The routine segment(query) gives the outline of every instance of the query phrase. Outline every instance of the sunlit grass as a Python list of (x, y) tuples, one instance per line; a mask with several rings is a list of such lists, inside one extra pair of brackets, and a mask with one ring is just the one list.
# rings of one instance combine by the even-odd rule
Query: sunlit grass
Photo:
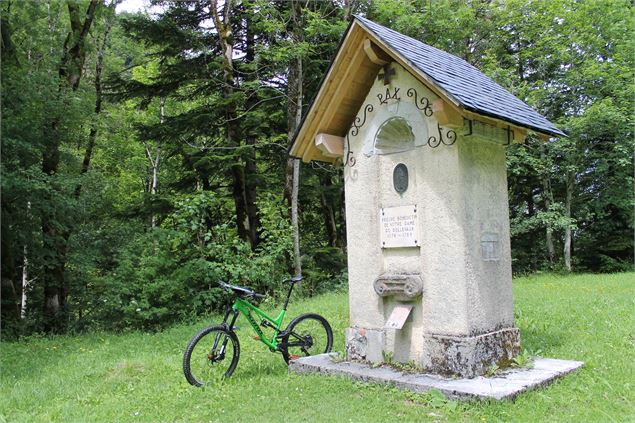
[[(199, 329), (213, 321), (202, 321), (194, 325), (179, 325), (160, 333), (98, 334), (31, 339), (16, 343), (3, 343), (1, 347), (0, 421), (118, 422), (123, 421), (276, 421), (352, 421), (357, 422), (402, 421), (557, 421), (588, 422), (635, 421), (635, 273), (610, 275), (581, 275), (573, 276), (545, 275), (517, 279), (514, 284), (516, 321), (521, 331), (522, 347), (541, 356), (585, 361), (584, 368), (546, 388), (522, 395), (514, 402), (448, 402), (433, 393), (415, 395), (392, 388), (362, 384), (335, 377), (289, 375), (283, 359), (254, 340), (246, 322), (240, 322), (241, 357), (234, 375), (221, 385), (199, 389), (187, 384), (181, 370), (182, 353), (189, 338)], [(292, 302), (287, 319), (304, 312), (317, 312), (327, 317), (334, 329), (336, 351), (344, 351), (344, 330), (348, 322), (348, 301), (346, 293), (340, 292)], [(275, 304), (264, 304), (267, 311), (276, 312)]]

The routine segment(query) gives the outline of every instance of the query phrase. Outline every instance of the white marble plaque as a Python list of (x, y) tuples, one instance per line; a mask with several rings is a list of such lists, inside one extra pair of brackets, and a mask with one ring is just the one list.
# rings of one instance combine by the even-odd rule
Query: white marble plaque
[(402, 329), (413, 307), (412, 305), (402, 305), (404, 304), (395, 306), (389, 318), (386, 322), (384, 328), (389, 329), (394, 329), (398, 330)]
[(420, 244), (418, 233), (417, 214), (417, 205), (407, 205), (409, 206), (390, 207), (380, 209), (379, 215), (381, 239), (381, 248), (418, 247)]

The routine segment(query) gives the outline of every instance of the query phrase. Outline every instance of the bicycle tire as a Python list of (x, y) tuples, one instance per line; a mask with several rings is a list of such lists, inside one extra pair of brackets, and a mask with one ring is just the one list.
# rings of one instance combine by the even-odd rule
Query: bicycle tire
[(302, 354), (305, 356), (327, 353), (331, 351), (333, 343), (333, 336), (331, 326), (325, 318), (317, 314), (311, 313), (301, 315), (292, 320), (285, 331), (285, 335), (281, 338), (281, 346), (280, 350), (287, 365), (291, 359)]
[[(204, 328), (195, 335), (189, 342), (185, 350), (183, 358), (183, 371), (186, 379), (191, 385), (199, 387), (221, 381), (231, 376), (237, 365), (240, 354), (240, 345), (236, 334), (225, 326), (221, 325), (217, 325)], [(229, 357), (230, 359), (228, 368), (224, 365)], [(232, 350), (226, 355), (228, 346)], [(222, 344), (225, 344), (225, 348), (221, 351)]]

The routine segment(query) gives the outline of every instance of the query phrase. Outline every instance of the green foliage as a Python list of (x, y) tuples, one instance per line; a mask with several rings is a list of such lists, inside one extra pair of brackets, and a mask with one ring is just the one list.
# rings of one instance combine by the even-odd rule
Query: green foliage
[[(97, 301), (101, 302), (95, 324), (118, 329), (132, 328), (157, 329), (179, 320), (189, 320), (198, 315), (221, 310), (230, 298), (218, 286), (218, 281), (222, 280), (250, 286), (261, 292), (274, 293), (286, 270), (284, 255), (289, 249), (289, 225), (280, 224), (280, 219), (265, 219), (266, 237), (261, 249), (253, 252), (248, 243), (238, 239), (231, 221), (221, 222), (227, 213), (223, 211), (216, 196), (210, 192), (202, 192), (180, 198), (176, 203), (173, 212), (165, 218), (164, 227), (142, 235), (120, 252), (115, 270), (102, 279), (98, 292), (102, 293)], [(268, 204), (263, 208), (272, 214), (281, 212)]]
[(499, 365), (495, 364), (493, 364), (487, 368), (485, 372), (485, 376), (488, 377), (494, 377), (500, 370), (500, 369)]
[[(160, 2), (156, 16), (120, 14), (114, 23), (104, 59), (102, 113), (95, 115), (95, 64), (99, 45), (112, 11), (100, 6), (87, 43), (85, 70), (78, 91), (59, 89), (59, 65), (70, 24), (66, 2), (2, 2), (2, 159), (0, 163), (2, 198), (2, 330), (5, 337), (43, 330), (46, 280), (53, 265), (64, 265), (63, 280), (69, 294), (59, 319), (67, 329), (79, 331), (94, 328), (158, 328), (221, 308), (227, 299), (214, 286), (219, 279), (248, 284), (275, 297), (281, 294), (279, 280), (293, 271), (292, 235), (285, 189), (289, 112), (295, 101), (287, 86), (290, 70), (299, 58), (303, 64), (305, 114), (348, 23), (342, 2), (326, 1), (301, 3), (252, 0), (235, 3), (230, 12), (235, 45), (233, 93), (226, 96), (218, 32), (210, 29), (208, 2)], [(515, 273), (563, 269), (564, 234), (571, 230), (573, 270), (609, 272), (633, 269), (633, 112), (635, 108), (635, 11), (628, 0), (602, 2), (563, 0), (546, 2), (418, 1), (344, 2), (355, 12), (466, 59), (566, 130), (570, 137), (545, 142), (530, 135), (524, 144), (507, 147), (513, 266)], [(346, 240), (342, 169), (314, 164), (302, 167), (299, 206), (302, 263), (305, 280), (297, 293), (310, 296), (346, 286)], [(250, 204), (257, 242), (246, 244), (236, 206), (240, 192), (253, 195)], [(42, 172), (43, 159), (52, 143), (59, 143), (60, 165), (53, 176)], [(87, 172), (81, 170), (90, 130), (98, 130), (92, 158)], [(28, 278), (26, 318), (19, 319), (23, 269)], [(152, 192), (152, 163), (159, 150), (158, 193)], [(293, 5), (300, 7), (301, 33), (291, 33)], [(43, 218), (51, 219), (56, 233), (43, 235)], [(555, 260), (550, 260), (546, 246), (549, 231), (554, 246)], [(229, 140), (229, 122), (236, 122), (233, 139)], [(243, 169), (245, 190), (236, 176)], [(59, 127), (51, 137), (54, 120)]]
[(538, 353), (534, 354), (530, 354), (525, 348), (521, 353), (512, 359), (511, 366), (519, 368), (533, 368), (532, 357), (538, 355)]

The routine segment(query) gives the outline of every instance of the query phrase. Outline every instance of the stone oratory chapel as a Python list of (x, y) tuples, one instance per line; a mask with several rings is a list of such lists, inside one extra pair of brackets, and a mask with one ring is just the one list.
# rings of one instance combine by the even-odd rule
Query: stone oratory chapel
[(360, 17), (354, 17), (313, 102), (297, 132), (289, 154), (305, 161), (338, 163), (344, 166), (348, 252), (350, 323), (346, 336), (347, 359), (374, 362), (386, 361), (411, 362), (431, 373), (469, 377), (483, 374), (491, 365), (511, 360), (519, 351), (520, 339), (513, 317), (512, 280), (505, 152), (505, 145), (523, 142), (529, 132), (544, 138), (565, 135), (552, 123), (463, 60)]

